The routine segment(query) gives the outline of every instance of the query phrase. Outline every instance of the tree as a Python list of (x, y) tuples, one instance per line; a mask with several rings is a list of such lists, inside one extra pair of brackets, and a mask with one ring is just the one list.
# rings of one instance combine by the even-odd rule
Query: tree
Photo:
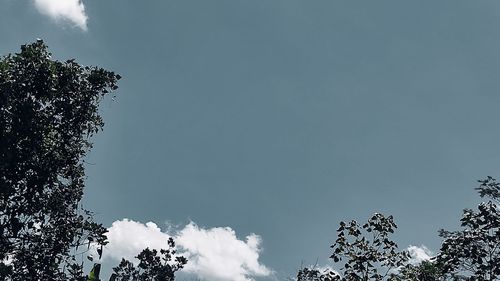
[(489, 176), (487, 176), (487, 178), (483, 180), (477, 180), (480, 184), (480, 186), (476, 188), (481, 198), (486, 197), (487, 197), (497, 203), (500, 203), (500, 183), (497, 182), (493, 177)]
[(73, 60), (61, 61), (53, 60), (44, 42), (39, 40), (34, 43), (22, 46), (20, 53), (0, 58), (0, 280), (84, 280), (81, 262), (77, 261), (77, 255), (87, 250), (91, 243), (102, 245), (106, 243), (105, 228), (92, 220), (92, 213), (82, 209), (80, 203), (83, 194), (85, 174), (82, 159), (91, 147), (89, 138), (102, 129), (103, 121), (98, 112), (99, 103), (106, 94), (117, 89), (116, 83), (120, 76), (101, 68), (81, 66)]
[[(97, 262), (87, 277), (83, 271), (83, 255), (95, 246), (101, 259), (103, 247), (106, 243), (105, 228), (92, 220), (92, 212), (83, 209), (80, 204), (83, 194), (85, 176), (83, 158), (91, 147), (90, 137), (102, 129), (103, 121), (98, 111), (99, 104), (105, 96), (116, 89), (119, 75), (101, 68), (81, 66), (73, 60), (62, 62), (52, 59), (47, 47), (41, 39), (32, 44), (22, 46), (20, 53), (0, 58), (0, 280), (78, 280), (98, 281), (101, 265)], [(174, 240), (168, 240), (168, 250), (159, 251), (146, 249), (137, 256), (140, 262), (137, 268), (130, 262), (124, 260), (115, 270), (117, 280), (173, 280), (175, 272), (181, 269), (187, 261), (184, 257), (176, 255)], [(127, 279), (127, 269), (132, 271), (131, 279)]]
[(168, 244), (169, 248), (167, 250), (161, 249), (158, 256), (158, 251), (147, 248), (140, 253), (136, 258), (139, 260), (139, 264), (136, 266), (130, 261), (123, 259), (118, 266), (113, 269), (114, 273), (111, 280), (122, 281), (136, 280), (141, 281), (151, 280), (158, 281), (173, 281), (175, 272), (183, 268), (187, 261), (187, 259), (181, 256), (176, 256), (175, 243), (173, 239), (169, 237)]
[(431, 260), (432, 261), (423, 261), (420, 263), (415, 265), (410, 263), (400, 269), (398, 275), (400, 280), (417, 281), (435, 281), (444, 280), (441, 268), (439, 266), (436, 262)]
[(343, 266), (341, 274), (343, 280), (355, 281), (380, 280), (392, 280), (397, 278), (397, 269), (405, 265), (408, 260), (409, 256), (408, 252), (404, 251), (399, 252), (397, 244), (388, 238), (392, 234), (397, 227), (393, 220), (392, 215), (387, 217), (381, 214), (375, 213), (362, 227), (357, 221), (353, 220), (349, 223), (341, 222), (337, 234), (337, 238), (335, 242), (331, 247), (333, 250), (331, 257), (335, 263), (343, 262)]
[(465, 229), (458, 231), (447, 231), (441, 230), (440, 236), (444, 238), (440, 251), (437, 257), (437, 262), (442, 267), (443, 273), (453, 279), (476, 280), (500, 280), (500, 210), (497, 204), (500, 199), (500, 190), (499, 185), (494, 178), (490, 177), (484, 180), (480, 180), (480, 185), (477, 189), (481, 197), (489, 197), (490, 201), (479, 204), (477, 212), (471, 209), (464, 209), (461, 221), (461, 226)]
[(297, 275), (297, 281), (320, 281), (343, 280), (349, 281), (382, 280), (396, 280), (427, 281), (456, 280), (487, 281), (500, 280), (500, 183), (490, 176), (483, 180), (479, 180), (480, 186), (476, 188), (480, 196), (489, 198), (489, 201), (479, 204), (477, 212), (471, 209), (465, 209), (461, 221), (462, 230), (456, 231), (450, 231), (440, 230), (440, 236), (444, 238), (439, 254), (428, 261), (424, 261), (418, 264), (409, 264), (409, 253), (405, 251), (398, 252), (396, 243), (389, 239), (389, 234), (393, 233), (396, 226), (391, 215), (387, 217), (380, 214), (375, 214), (362, 226), (355, 220), (348, 223), (341, 222), (336, 241), (332, 246), (333, 250), (331, 257), (335, 263), (342, 263), (341, 275), (328, 271), (322, 272), (313, 268), (305, 268), (300, 270)]
[(297, 281), (331, 281), (335, 280), (348, 281), (391, 280), (401, 280), (398, 270), (407, 265), (409, 254), (407, 251), (397, 251), (398, 245), (388, 238), (392, 234), (397, 227), (391, 215), (387, 217), (376, 212), (363, 226), (354, 220), (347, 223), (340, 221), (340, 226), (337, 231), (337, 238), (335, 242), (331, 247), (334, 251), (330, 257), (336, 263), (340, 264), (340, 274), (330, 270), (321, 271), (314, 268), (304, 268), (299, 271), (297, 275)]
[(335, 272), (329, 269), (321, 270), (315, 268), (311, 268), (305, 267), (301, 269), (300, 269), (297, 275), (296, 280), (299, 281), (332, 281), (337, 280), (339, 279), (339, 275)]
[(297, 275), (297, 281), (331, 281), (335, 280), (348, 281), (391, 280), (401, 280), (398, 270), (407, 265), (409, 254), (407, 251), (398, 251), (398, 245), (388, 237), (392, 234), (397, 227), (392, 216), (387, 217), (381, 214), (375, 213), (363, 226), (354, 220), (347, 223), (340, 221), (340, 226), (337, 230), (337, 238), (332, 246), (333, 252), (330, 257), (336, 263), (340, 263), (340, 274), (329, 270), (322, 272), (317, 269), (311, 268), (304, 268), (299, 271)]

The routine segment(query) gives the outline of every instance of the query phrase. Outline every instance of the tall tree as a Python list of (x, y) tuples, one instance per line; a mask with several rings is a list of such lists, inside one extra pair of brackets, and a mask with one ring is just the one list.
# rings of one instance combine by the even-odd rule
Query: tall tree
[(80, 205), (84, 188), (85, 173), (82, 159), (91, 147), (89, 139), (103, 127), (103, 121), (98, 112), (99, 103), (107, 93), (117, 89), (116, 83), (120, 76), (101, 68), (82, 66), (73, 60), (61, 61), (53, 60), (44, 42), (39, 40), (34, 43), (22, 46), (21, 52), (0, 58), (0, 280), (83, 280), (82, 267), (76, 256), (87, 249), (90, 243), (105, 244), (105, 228), (93, 221), (90, 212), (82, 209)]

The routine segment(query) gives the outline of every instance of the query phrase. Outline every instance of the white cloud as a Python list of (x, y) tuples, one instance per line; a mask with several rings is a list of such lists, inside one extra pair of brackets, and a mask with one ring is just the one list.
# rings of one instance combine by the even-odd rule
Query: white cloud
[(410, 255), (410, 260), (408, 261), (412, 264), (418, 264), (424, 261), (430, 260), (432, 258), (433, 254), (426, 246), (422, 245), (419, 247), (410, 245), (407, 249)]
[(261, 240), (258, 235), (254, 234), (248, 235), (244, 241), (238, 239), (234, 231), (230, 227), (219, 228), (203, 229), (192, 223), (191, 223), (181, 230), (176, 238), (178, 245), (185, 249), (188, 254), (187, 258), (192, 262), (186, 266), (186, 270), (196, 273), (199, 276), (211, 280), (232, 280), (239, 281), (250, 280), (252, 276), (266, 276), (270, 274), (270, 270), (258, 262)]
[(167, 241), (170, 236), (162, 231), (157, 225), (151, 222), (144, 224), (126, 219), (113, 222), (106, 235), (107, 235), (109, 243), (105, 247), (102, 255), (106, 258), (111, 258), (117, 260), (121, 260), (122, 257), (126, 259), (133, 260), (134, 258), (139, 252), (148, 247), (152, 249), (156, 249), (167, 248)]
[(53, 19), (57, 21), (70, 21), (75, 25), (83, 30), (87, 30), (87, 22), (88, 18), (85, 12), (85, 8), (82, 0), (34, 0), (34, 4), (36, 8), (40, 13)]
[(168, 238), (173, 237), (182, 254), (188, 258), (188, 263), (183, 271), (189, 273), (197, 275), (200, 279), (215, 281), (246, 281), (258, 276), (269, 276), (272, 272), (259, 262), (261, 238), (255, 234), (250, 234), (243, 240), (238, 239), (234, 230), (228, 227), (201, 228), (194, 223), (190, 223), (178, 231), (162, 231), (155, 223), (149, 222), (145, 224), (126, 219), (112, 223), (107, 233), (109, 244), (105, 246), (103, 253), (105, 258), (120, 260), (122, 257), (131, 260), (143, 249), (147, 247), (155, 249), (166, 248)]

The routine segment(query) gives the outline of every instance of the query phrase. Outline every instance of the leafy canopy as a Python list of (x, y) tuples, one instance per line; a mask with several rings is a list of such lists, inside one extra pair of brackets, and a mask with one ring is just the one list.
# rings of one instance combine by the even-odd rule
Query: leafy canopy
[(340, 263), (341, 267), (338, 273), (328, 270), (322, 271), (312, 268), (302, 268), (297, 275), (297, 281), (323, 281), (344, 280), (348, 281), (387, 280), (433, 281), (450, 280), (487, 281), (500, 280), (500, 184), (491, 176), (483, 180), (479, 180), (480, 186), (476, 188), (480, 196), (490, 200), (479, 204), (477, 210), (465, 209), (461, 220), (462, 230), (454, 231), (440, 230), (440, 236), (444, 238), (440, 251), (436, 256), (427, 261), (423, 261), (417, 264), (412, 264), (406, 251), (398, 252), (396, 243), (389, 239), (389, 235), (393, 233), (396, 226), (392, 217), (379, 214), (375, 214), (362, 227), (355, 219), (347, 223), (341, 222), (338, 230), (331, 257), (335, 263)]
[(142, 281), (152, 280), (159, 281), (171, 281), (175, 279), (175, 272), (183, 268), (187, 261), (187, 259), (182, 256), (176, 256), (175, 243), (173, 239), (169, 238), (168, 243), (169, 249), (160, 249), (160, 253), (156, 250), (145, 249), (136, 257), (139, 261), (138, 265), (136, 266), (130, 261), (123, 259), (118, 266), (113, 269), (114, 272), (110, 280), (123, 281), (135, 280)]
[(487, 177), (487, 179), (479, 181), (480, 185), (477, 189), (481, 197), (487, 197), (491, 200), (482, 203), (478, 205), (477, 210), (465, 209), (461, 220), (462, 230), (452, 232), (441, 230), (440, 234), (444, 239), (439, 253), (436, 260), (445, 275), (454, 279), (477, 280), (500, 280), (500, 211), (498, 203), (500, 202), (500, 186), (493, 177)]
[(89, 243), (105, 244), (105, 228), (92, 220), (91, 213), (82, 209), (79, 204), (83, 195), (85, 175), (82, 159), (91, 147), (89, 138), (102, 128), (103, 122), (98, 112), (99, 103), (108, 92), (118, 89), (116, 84), (120, 76), (101, 68), (82, 66), (73, 60), (61, 61), (53, 60), (44, 42), (39, 40), (34, 43), (22, 46), (20, 53), (0, 58), (0, 280), (78, 280), (82, 278), (82, 265), (75, 259), (78, 254), (85, 250)]
[(342, 280), (391, 280), (395, 278), (395, 270), (407, 263), (409, 256), (407, 251), (398, 251), (398, 247), (396, 243), (389, 238), (397, 227), (392, 216), (385, 216), (376, 212), (365, 224), (360, 225), (357, 221), (353, 220), (347, 223), (341, 221), (337, 234), (337, 238), (335, 242), (331, 247), (333, 250), (331, 257), (335, 263), (343, 262), (342, 275)]

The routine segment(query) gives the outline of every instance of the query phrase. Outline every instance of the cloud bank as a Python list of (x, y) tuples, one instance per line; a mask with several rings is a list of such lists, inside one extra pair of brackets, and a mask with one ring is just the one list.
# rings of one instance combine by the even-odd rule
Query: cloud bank
[(85, 12), (85, 8), (83, 2), (80, 0), (34, 0), (34, 4), (37, 10), (42, 14), (51, 18), (56, 21), (68, 21), (85, 31), (87, 30), (87, 22), (88, 18)]
[(260, 276), (269, 276), (272, 271), (258, 261), (261, 250), (260, 246), (261, 242), (260, 236), (253, 234), (246, 236), (245, 240), (238, 239), (234, 230), (228, 227), (201, 228), (192, 222), (181, 229), (176, 231), (168, 230), (163, 232), (153, 221), (145, 224), (127, 219), (113, 222), (107, 233), (109, 243), (103, 251), (104, 258), (119, 260), (125, 258), (134, 261), (134, 257), (143, 249), (147, 247), (155, 249), (166, 248), (168, 238), (173, 237), (182, 255), (188, 258), (188, 263), (183, 271), (196, 275), (201, 279), (213, 281), (248, 281)]

